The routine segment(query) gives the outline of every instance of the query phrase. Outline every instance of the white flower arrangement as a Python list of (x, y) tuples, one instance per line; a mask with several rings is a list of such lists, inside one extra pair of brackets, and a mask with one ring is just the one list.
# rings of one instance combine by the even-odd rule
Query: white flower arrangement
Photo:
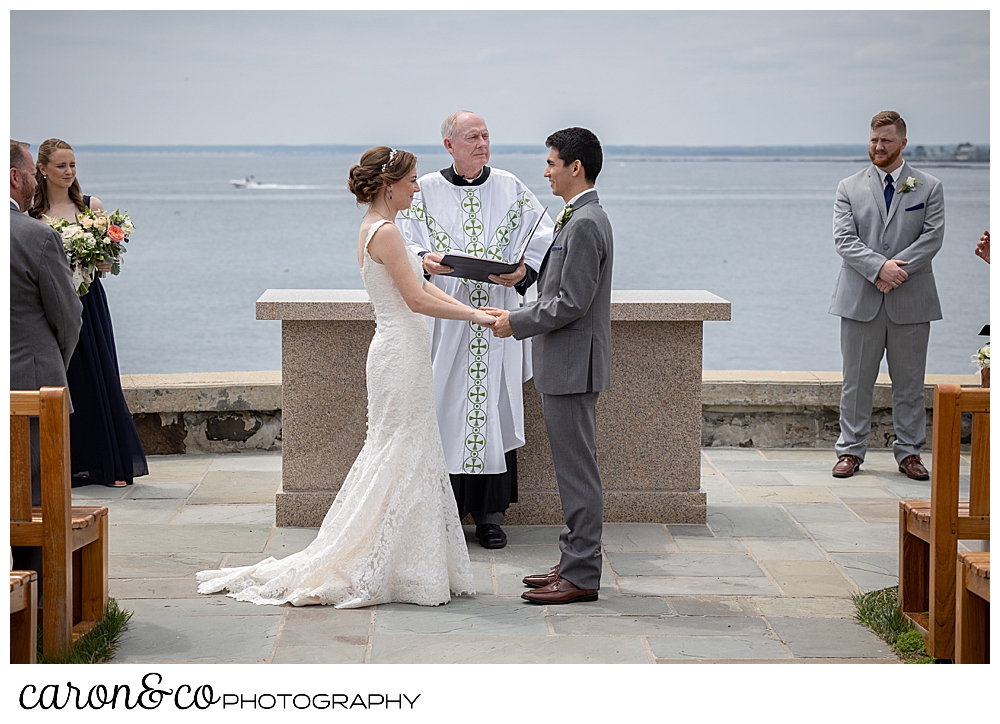
[(89, 286), (98, 274), (96, 263), (106, 262), (111, 264), (111, 272), (114, 276), (120, 273), (123, 254), (127, 251), (124, 245), (135, 228), (127, 214), (116, 210), (110, 213), (89, 208), (78, 214), (74, 223), (63, 219), (48, 219), (47, 224), (61, 235), (64, 249), (68, 257), (77, 294), (83, 296), (89, 292)]
[(923, 184), (915, 179), (915, 177), (909, 176), (903, 183), (901, 187), (900, 192), (905, 194), (916, 190), (916, 187)]
[(977, 353), (972, 355), (971, 358), (972, 364), (976, 366), (980, 370), (990, 368), (990, 345), (988, 344), (979, 349)]

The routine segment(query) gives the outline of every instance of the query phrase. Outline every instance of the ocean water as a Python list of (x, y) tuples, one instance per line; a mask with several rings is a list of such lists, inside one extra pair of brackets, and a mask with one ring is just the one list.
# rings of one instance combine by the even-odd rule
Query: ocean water
[[(99, 197), (107, 208), (127, 209), (136, 226), (121, 275), (105, 279), (122, 373), (147, 373), (280, 369), (280, 322), (255, 320), (255, 300), (268, 288), (362, 288), (354, 251), (362, 212), (346, 189), (346, 173), (358, 154), (317, 150), (170, 151), (78, 150), (78, 173), (85, 192)], [(832, 242), (832, 205), (838, 181), (864, 167), (866, 159), (648, 158), (620, 155), (609, 149), (597, 188), (615, 230), (614, 289), (705, 289), (732, 302), (732, 321), (705, 323), (704, 368), (717, 369), (840, 370), (839, 319), (826, 314), (840, 263)], [(946, 202), (946, 237), (933, 264), (945, 318), (931, 325), (928, 373), (973, 373), (969, 357), (985, 341), (977, 333), (989, 320), (989, 267), (973, 254), (976, 241), (989, 224), (989, 167), (917, 166), (943, 180)], [(545, 148), (535, 153), (494, 153), (490, 164), (517, 174), (555, 215), (562, 206), (542, 176)], [(444, 167), (450, 158), (443, 152), (419, 154), (420, 174)], [(228, 181), (252, 174), (263, 183), (297, 188), (236, 189)]]

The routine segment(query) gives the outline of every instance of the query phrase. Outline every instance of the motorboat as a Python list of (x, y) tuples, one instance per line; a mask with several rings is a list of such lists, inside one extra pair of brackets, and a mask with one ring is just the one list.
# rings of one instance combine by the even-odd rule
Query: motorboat
[(236, 188), (259, 188), (263, 185), (256, 181), (252, 175), (241, 180), (237, 179), (230, 180), (230, 183)]

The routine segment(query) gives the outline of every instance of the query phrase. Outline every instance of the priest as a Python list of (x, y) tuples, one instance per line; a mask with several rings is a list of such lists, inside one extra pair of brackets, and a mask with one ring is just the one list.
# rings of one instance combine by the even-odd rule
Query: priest
[[(454, 159), (450, 167), (422, 176), (411, 206), (396, 221), (412, 250), (422, 256), (423, 268), (435, 284), (455, 298), (476, 308), (490, 306), (511, 310), (535, 299), (534, 281), (552, 238), (554, 224), (532, 192), (513, 174), (488, 166), (491, 139), (484, 119), (471, 111), (455, 111), (441, 126), (444, 147)], [(501, 527), (508, 505), (517, 500), (517, 448), (525, 444), (523, 416), (522, 383), (532, 378), (530, 340), (496, 339), (486, 329), (458, 321), (429, 318), (436, 410), (448, 468), (461, 518), (471, 513), (480, 545), (489, 549), (503, 548), (508, 540)], [(441, 263), (445, 254), (454, 251), (518, 265), (513, 273), (490, 276), (487, 283), (447, 276), (453, 269)], [(535, 229), (522, 254), (525, 237)]]

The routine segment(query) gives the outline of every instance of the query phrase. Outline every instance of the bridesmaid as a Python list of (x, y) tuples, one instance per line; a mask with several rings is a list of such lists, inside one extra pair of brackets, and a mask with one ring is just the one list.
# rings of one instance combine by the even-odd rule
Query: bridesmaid
[[(94, 484), (122, 487), (132, 483), (134, 478), (148, 474), (144, 451), (122, 392), (111, 318), (104, 289), (96, 277), (83, 298), (83, 322), (78, 343), (66, 373), (74, 412), (70, 416), (73, 487)], [(37, 186), (30, 214), (35, 218), (62, 218), (73, 221), (86, 207), (103, 210), (102, 202), (95, 197), (83, 195), (76, 174), (75, 156), (72, 147), (63, 140), (52, 138), (43, 142), (38, 149), (36, 175)], [(110, 270), (110, 264), (103, 263), (97, 268), (104, 273)]]

